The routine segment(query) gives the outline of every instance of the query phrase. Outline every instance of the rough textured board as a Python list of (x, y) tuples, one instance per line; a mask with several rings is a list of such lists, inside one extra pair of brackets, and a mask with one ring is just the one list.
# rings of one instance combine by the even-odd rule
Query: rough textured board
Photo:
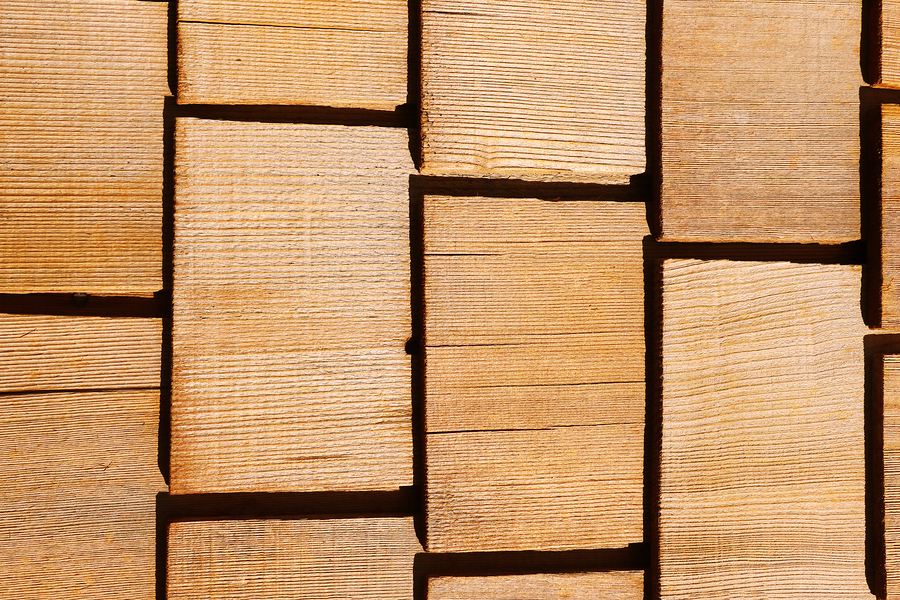
[(160, 359), (162, 339), (162, 319), (111, 319), (107, 318), (15, 315), (0, 315), (0, 392), (83, 390), (87, 389), (158, 388), (160, 380)]
[(644, 600), (643, 572), (635, 571), (549, 574), (479, 577), (440, 577), (430, 579), (428, 583), (428, 600), (528, 600)]
[(643, 273), (641, 239), (647, 233), (643, 203), (548, 201), (525, 199), (427, 196), (424, 201), (426, 348), (427, 546), (434, 551), (541, 550), (624, 546), (641, 540), (644, 397)]
[(0, 204), (3, 208), (0, 224), (0, 293), (83, 291), (97, 293), (152, 292), (162, 288), (163, 101), (168, 92), (166, 4), (134, 0), (62, 1), (3, 0), (0, 33), (4, 47), (0, 65), (0, 127), (4, 137), (0, 149)]
[(413, 600), (413, 562), (415, 553), (421, 549), (415, 535), (412, 518), (362, 518), (358, 519), (210, 521), (172, 523), (169, 528), (167, 597), (171, 600), (226, 600), (291, 598), (317, 600)]
[(369, 0), (362, 2), (319, 0), (299, 2), (271, 0), (250, 4), (235, 1), (181, 0), (179, 4), (178, 98), (180, 103), (225, 104), (303, 104), (390, 110), (407, 102), (408, 7), (404, 0)]
[(859, 189), (859, 88), (862, 84), (859, 59), (861, 0), (778, 2), (763, 0), (708, 1), (664, 0), (662, 22), (661, 156), (660, 218), (662, 238), (669, 241), (842, 242), (860, 238)]
[(859, 294), (861, 269), (857, 266), (681, 260), (668, 260), (662, 266), (662, 433), (659, 532), (660, 585), (662, 598), (869, 598), (864, 568), (865, 558), (864, 356)]
[(886, 355), (879, 358), (883, 380), (883, 435), (885, 546), (887, 599), (900, 598), (900, 355)]
[(405, 131), (378, 128), (251, 123), (180, 119), (177, 124), (172, 427), (172, 493), (391, 489), (412, 483), (410, 363), (404, 346), (411, 333), (408, 180), (412, 170)]
[(0, 540), (1, 584), (4, 598), (44, 598), (155, 599), (155, 495), (166, 489), (156, 462), (159, 395), (156, 390), (0, 395)]
[(900, 87), (900, 3), (896, 0), (877, 0), (876, 4), (880, 7), (880, 17), (877, 22), (879, 29), (878, 34), (879, 46), (877, 50), (880, 54), (877, 59), (878, 69), (875, 79), (878, 84), (891, 87)]
[(881, 249), (880, 264), (880, 289), (873, 292), (880, 295), (880, 304), (881, 308), (880, 323), (882, 327), (891, 328), (900, 327), (900, 105), (882, 105), (882, 155), (880, 218), (880, 245)]
[(628, 182), (628, 176), (645, 171), (645, 47), (646, 3), (641, 0), (554, 0), (538, 3), (528, 0), (422, 0), (422, 95), (423, 173), (431, 174), (484, 175)]

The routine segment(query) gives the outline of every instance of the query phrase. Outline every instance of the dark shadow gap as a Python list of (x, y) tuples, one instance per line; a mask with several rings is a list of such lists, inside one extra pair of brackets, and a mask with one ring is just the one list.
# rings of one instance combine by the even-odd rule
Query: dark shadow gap
[[(407, 344), (407, 352), (411, 358), (411, 384), (414, 486), (420, 491), (419, 505), (424, 507), (426, 501), (425, 420), (425, 323), (424, 260), (424, 194), (414, 176), (410, 180), (410, 254), (411, 276), (411, 305), (412, 327), (411, 337)], [(424, 509), (415, 515), (415, 528), (418, 539), (424, 548), (426, 540), (426, 529)]]
[(881, 18), (880, 4), (879, 0), (862, 0), (861, 21), (860, 56), (860, 67), (864, 82), (870, 85), (874, 84), (880, 79), (881, 69), (881, 47), (882, 43), (880, 22)]
[(662, 231), (660, 206), (661, 200), (662, 171), (661, 164), (661, 97), (662, 63), (661, 47), (663, 6), (661, 0), (647, 0), (646, 55), (645, 142), (649, 197), (647, 203), (647, 220), (651, 234), (655, 237), (660, 236)]
[(150, 295), (128, 295), (116, 296), (79, 293), (62, 293), (0, 294), (0, 313), (23, 315), (35, 315), (87, 317), (156, 318), (166, 317), (168, 309), (167, 293), (163, 290)]
[(647, 235), (643, 240), (645, 260), (685, 259), (748, 261), (777, 261), (799, 263), (855, 265), (865, 264), (866, 258), (865, 243), (856, 241), (830, 245), (824, 244), (780, 243), (748, 243), (660, 242)]
[(329, 518), (348, 518), (368, 516), (411, 516), (419, 511), (418, 490), (410, 486), (391, 491), (343, 492), (280, 492), (276, 493), (248, 492), (174, 495), (165, 493), (157, 494), (157, 516), (167, 522), (179, 520), (276, 519), (286, 519), (302, 517)]
[(632, 544), (625, 548), (559, 551), (514, 551), (459, 553), (422, 553), (416, 555), (414, 563), (415, 600), (426, 600), (428, 578), (434, 577), (497, 576), (549, 573), (570, 573), (633, 570), (644, 570), (647, 565), (647, 553), (645, 544)]
[(411, 127), (415, 115), (408, 105), (402, 105), (393, 111), (352, 108), (341, 108), (318, 106), (284, 105), (224, 105), (193, 104), (174, 106), (174, 116), (218, 120), (265, 123), (307, 124), (357, 126), (369, 126), (403, 128)]
[(645, 250), (644, 262), (645, 385), (646, 399), (644, 434), (644, 471), (643, 475), (644, 493), (644, 539), (648, 549), (648, 559), (644, 579), (644, 600), (654, 600), (660, 597), (659, 582), (659, 514), (660, 460), (662, 440), (662, 300), (661, 261), (646, 258)]
[[(885, 94), (872, 93), (871, 88), (860, 88), (860, 141), (861, 145), (860, 172), (861, 214), (863, 226), (862, 234), (867, 246), (867, 258), (865, 266), (862, 293), (865, 323), (871, 327), (876, 328), (881, 326), (882, 306), (881, 290), (882, 282), (881, 182), (882, 163), (881, 158), (881, 134), (882, 124), (881, 113), (882, 99), (889, 96)], [(890, 94), (895, 100), (900, 101), (900, 94)]]
[(886, 598), (885, 512), (884, 507), (883, 406), (883, 374), (875, 359), (875, 355), (900, 353), (900, 334), (871, 334), (864, 337), (865, 367), (865, 460), (866, 545), (865, 562), (866, 577), (871, 593), (880, 598)]
[(648, 178), (643, 174), (631, 177), (631, 183), (626, 185), (583, 183), (530, 181), (515, 179), (496, 179), (415, 175), (411, 176), (410, 183), (421, 195), (472, 196), (498, 198), (533, 198), (550, 201), (597, 201), (646, 202), (648, 190)]
[(159, 415), (158, 457), (157, 461), (161, 473), (167, 485), (169, 484), (170, 452), (170, 437), (172, 353), (172, 296), (173, 284), (175, 177), (174, 170), (175, 148), (175, 137), (174, 98), (168, 97), (166, 101), (166, 108), (164, 116), (164, 160), (162, 234), (162, 277), (164, 287), (161, 300), (163, 304), (160, 381), (161, 385)]
[(406, 108), (410, 114), (407, 124), (409, 128), (409, 149), (414, 165), (417, 170), (421, 169), (423, 161), (421, 125), (422, 105), (421, 107), (422, 87), (421, 54), (422, 42), (422, 31), (421, 0), (408, 0), (408, 38), (407, 61), (407, 101)]

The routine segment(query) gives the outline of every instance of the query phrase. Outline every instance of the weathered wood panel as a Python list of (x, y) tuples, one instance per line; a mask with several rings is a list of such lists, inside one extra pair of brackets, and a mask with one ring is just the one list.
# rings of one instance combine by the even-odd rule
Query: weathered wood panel
[(430, 579), (428, 583), (428, 600), (471, 600), (475, 598), (482, 600), (595, 600), (609, 598), (620, 600), (640, 600), (644, 599), (643, 572), (633, 571), (614, 572), (550, 574), (480, 577), (440, 577)]
[(179, 73), (178, 98), (180, 103), (223, 104), (302, 104), (391, 110), (407, 102), (408, 7), (404, 0), (373, 0), (358, 2), (318, 0), (301, 2), (271, 0), (250, 4), (235, 1), (181, 0), (178, 7)]
[(587, 179), (627, 183), (629, 176), (645, 171), (645, 47), (646, 3), (639, 0), (564, 1), (558, 0), (537, 3), (526, 0), (422, 0), (422, 106), (423, 172), (430, 174), (492, 175), (531, 178)]
[(883, 437), (884, 497), (886, 581), (887, 599), (898, 598), (900, 590), (900, 355), (885, 355), (877, 358), (882, 377), (883, 403)]
[(411, 333), (408, 179), (412, 169), (405, 131), (384, 128), (270, 124), (181, 119), (177, 122), (172, 427), (172, 493), (389, 489), (412, 483), (410, 363), (404, 346)]
[(432, 551), (563, 549), (623, 546), (641, 539), (644, 396), (643, 274), (641, 241), (646, 232), (644, 204), (427, 196), (424, 202), (426, 349), (427, 546)]
[(153, 292), (162, 288), (163, 103), (167, 90), (167, 61), (166, 4), (133, 0), (64, 1), (4, 0), (0, 27), (4, 50), (0, 63), (0, 130), (4, 131), (0, 152), (0, 201), (4, 212), (0, 224), (0, 293), (83, 291), (97, 293)]
[(870, 292), (880, 295), (880, 326), (887, 328), (897, 328), (900, 324), (900, 105), (882, 105), (882, 153), (880, 220), (879, 228), (880, 234), (880, 288)]
[(222, 600), (253, 598), (261, 600), (284, 598), (327, 600), (413, 600), (413, 561), (416, 552), (421, 549), (415, 535), (412, 518), (362, 518), (357, 519), (210, 521), (172, 523), (169, 528), (167, 597), (171, 600), (205, 600), (211, 598)]
[(861, 269), (857, 266), (681, 260), (668, 260), (662, 266), (662, 435), (659, 528), (659, 573), (662, 598), (869, 598), (865, 574), (864, 334), (859, 297)]
[(662, 239), (673, 241), (841, 242), (860, 238), (859, 154), (859, 87), (863, 85), (859, 63), (861, 0), (778, 2), (759, 0), (718, 1), (664, 0), (662, 22), (661, 146), (660, 214)]

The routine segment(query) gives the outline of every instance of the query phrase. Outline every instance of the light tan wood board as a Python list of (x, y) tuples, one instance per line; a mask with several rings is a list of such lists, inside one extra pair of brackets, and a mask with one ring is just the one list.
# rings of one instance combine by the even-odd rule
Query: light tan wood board
[(647, 232), (643, 203), (428, 196), (424, 200), (426, 364), (427, 547), (433, 551), (546, 550), (624, 546), (642, 540), (642, 495), (644, 392), (643, 271), (641, 239)]
[(4, 0), (0, 28), (4, 49), (0, 64), (0, 130), (4, 131), (0, 152), (0, 203), (4, 207), (0, 228), (0, 293), (51, 292), (135, 293), (162, 289), (163, 102), (168, 91), (166, 3), (133, 0), (63, 1)]
[(882, 375), (883, 391), (883, 437), (884, 497), (886, 582), (887, 598), (890, 600), (899, 597), (900, 587), (900, 355), (884, 355), (876, 358)]
[(408, 181), (412, 168), (405, 129), (275, 124), (179, 119), (177, 125), (173, 325), (172, 493), (393, 489), (412, 483), (411, 366), (404, 346), (411, 333)]
[[(0, 365), (4, 374), (0, 404), (0, 587), (2, 598), (50, 599), (84, 597), (103, 599), (153, 599), (155, 595), (155, 508), (156, 494), (166, 489), (157, 464), (159, 408), (159, 374), (160, 326), (159, 320), (0, 316), (0, 347), (4, 348)], [(20, 393), (37, 389), (54, 391)]]
[(529, 0), (422, 0), (422, 105), (423, 173), (607, 181), (613, 183), (628, 183), (629, 176), (645, 171), (645, 48), (646, 4), (643, 0), (559, 1), (536, 3)]
[(510, 576), (470, 577), (439, 577), (428, 580), (428, 600), (471, 600), (475, 598), (482, 600), (595, 600), (609, 598), (620, 600), (644, 600), (643, 572), (637, 571), (520, 575)]
[(664, 0), (662, 9), (661, 152), (660, 213), (662, 239), (669, 241), (842, 242), (860, 239), (859, 117), (861, 0), (774, 2), (766, 0), (712, 1)]
[(857, 266), (682, 260), (668, 260), (662, 265), (662, 433), (659, 514), (659, 574), (662, 599), (743, 597), (788, 598), (870, 598), (865, 573), (864, 333), (859, 299), (861, 268)]
[(880, 294), (880, 326), (891, 329), (900, 327), (900, 105), (882, 105), (882, 153), (880, 219), (880, 289), (872, 291), (876, 294)]
[(398, 0), (367, 0), (363, 2), (324, 0), (303, 1), (267, 0), (251, 4), (242, 1), (180, 0), (178, 7), (178, 103), (223, 104), (296, 104), (390, 110), (407, 102), (408, 3)]
[(413, 564), (415, 553), (421, 549), (415, 535), (412, 518), (358, 518), (351, 519), (208, 521), (170, 523), (168, 540), (167, 597), (171, 600), (235, 600), (253, 598), (261, 600), (287, 598), (325, 600), (413, 600)]
[(879, 14), (876, 22), (878, 30), (874, 33), (878, 36), (879, 46), (876, 50), (880, 54), (875, 61), (878, 65), (878, 71), (875, 75), (875, 82), (885, 87), (900, 87), (900, 3), (896, 0), (878, 0), (874, 4), (878, 6)]

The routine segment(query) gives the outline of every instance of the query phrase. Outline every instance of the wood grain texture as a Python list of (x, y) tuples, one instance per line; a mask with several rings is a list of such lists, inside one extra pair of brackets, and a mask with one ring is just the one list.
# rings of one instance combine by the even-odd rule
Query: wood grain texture
[(369, 0), (361, 2), (318, 0), (299, 2), (268, 0), (252, 4), (234, 1), (182, 0), (179, 4), (178, 41), (179, 103), (224, 104), (301, 104), (393, 110), (407, 101), (408, 8), (406, 2), (398, 0)]
[(881, 250), (880, 263), (880, 289), (874, 290), (875, 294), (880, 294), (880, 326), (891, 329), (900, 327), (900, 106), (887, 104), (882, 106), (882, 153), (880, 220), (880, 246)]
[(0, 17), (0, 34), (4, 48), (0, 64), (0, 128), (4, 133), (0, 152), (0, 201), (4, 212), (0, 224), (0, 293), (48, 292), (134, 293), (161, 290), (163, 146), (163, 102), (167, 92), (167, 61), (166, 4), (133, 0), (99, 0), (93, 3), (76, 0), (4, 0)]
[(435, 551), (544, 550), (624, 546), (641, 539), (644, 391), (643, 276), (641, 239), (647, 232), (643, 204), (426, 196), (424, 203), (426, 365), (427, 547)]
[(428, 600), (528, 600), (595, 600), (609, 598), (619, 600), (640, 600), (644, 598), (643, 572), (636, 571), (546, 574), (480, 577), (440, 577), (428, 579)]
[(698, 1), (690, 0), (664, 0), (662, 12), (661, 149), (660, 219), (662, 239), (671, 241), (844, 242), (860, 238), (859, 117), (861, 0), (778, 2), (763, 0)]
[(391, 489), (412, 483), (410, 360), (404, 346), (411, 333), (408, 179), (412, 169), (405, 131), (384, 128), (272, 124), (180, 119), (177, 124), (175, 242), (173, 318), (172, 493)]
[(0, 315), (0, 565), (0, 598), (54, 599), (82, 597), (104, 599), (153, 599), (155, 595), (155, 564), (156, 494), (167, 489), (157, 465), (161, 331), (161, 320)]
[(884, 355), (876, 358), (882, 375), (883, 405), (883, 440), (884, 496), (885, 562), (887, 599), (891, 600), (900, 597), (900, 355)]
[(31, 391), (64, 391), (92, 389), (158, 388), (160, 384), (160, 362), (162, 339), (162, 319), (111, 319), (107, 318), (16, 315), (0, 315), (0, 393)]
[(861, 268), (857, 266), (682, 260), (667, 260), (662, 266), (662, 436), (659, 523), (659, 571), (661, 598), (870, 598), (865, 575), (864, 333), (859, 299)]
[(645, 171), (645, 47), (646, 3), (641, 0), (562, 1), (502, 0), (422, 0), (422, 108), (423, 172), (427, 174), (456, 174), (628, 182), (629, 176)]
[(286, 598), (326, 600), (413, 600), (413, 561), (416, 552), (421, 549), (415, 535), (412, 518), (361, 518), (354, 519), (210, 521), (172, 523), (169, 527), (167, 597), (171, 600), (236, 600), (250, 598), (262, 600)]
[(900, 3), (895, 0), (878, 0), (874, 3), (878, 6), (880, 13), (877, 23), (878, 29), (877, 34), (879, 42), (878, 50), (880, 54), (877, 60), (878, 68), (875, 79), (875, 83), (888, 87), (900, 87)]

